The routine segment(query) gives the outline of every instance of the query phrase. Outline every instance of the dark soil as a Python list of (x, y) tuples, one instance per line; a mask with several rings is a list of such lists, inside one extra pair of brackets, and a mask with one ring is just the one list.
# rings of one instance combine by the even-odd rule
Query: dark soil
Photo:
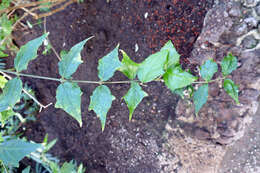
[[(163, 140), (163, 131), (169, 118), (174, 119), (175, 105), (178, 99), (163, 84), (153, 82), (143, 88), (149, 95), (142, 102), (135, 111), (132, 122), (128, 122), (128, 110), (125, 103), (120, 99), (127, 91), (129, 85), (109, 85), (110, 89), (117, 99), (113, 103), (112, 107), (108, 114), (106, 128), (102, 134), (100, 122), (93, 111), (88, 112), (89, 98), (96, 85), (80, 85), (83, 94), (82, 99), (82, 109), (83, 125), (81, 129), (76, 121), (68, 116), (65, 112), (52, 106), (44, 110), (37, 115), (37, 121), (27, 125), (25, 136), (40, 143), (47, 132), (50, 139), (58, 138), (58, 142), (50, 152), (65, 162), (74, 159), (85, 164), (88, 172), (118, 172), (122, 173), (126, 172), (133, 173), (138, 172), (151, 173), (160, 171), (157, 156), (160, 152), (160, 147)], [(62, 49), (68, 50), (75, 44), (88, 37), (94, 35), (95, 37), (87, 43), (82, 53), (82, 58), (84, 62), (73, 77), (80, 80), (98, 80), (97, 73), (98, 60), (120, 43), (120, 48), (127, 52), (130, 57), (137, 62), (140, 62), (151, 53), (159, 50), (168, 39), (172, 40), (181, 56), (182, 65), (189, 64), (188, 59), (192, 46), (200, 32), (206, 11), (212, 6), (214, 0), (161, 0), (128, 0), (120, 1), (112, 0), (108, 3), (104, 0), (89, 1), (79, 4), (73, 4), (65, 10), (47, 18), (47, 29), (50, 33), (49, 37), (52, 44), (59, 53)], [(54, 77), (58, 77), (58, 60), (52, 52), (49, 56), (40, 56), (30, 65), (26, 73)], [(54, 82), (23, 78), (36, 90), (38, 99), (44, 104), (55, 103), (56, 90), (58, 83)], [(43, 26), (37, 26), (27, 32), (16, 32), (16, 44), (21, 45), (43, 33)], [(127, 80), (124, 76), (118, 72), (111, 80)], [(136, 43), (139, 48), (138, 52), (134, 52)], [(149, 16), (145, 19), (145, 13)]]

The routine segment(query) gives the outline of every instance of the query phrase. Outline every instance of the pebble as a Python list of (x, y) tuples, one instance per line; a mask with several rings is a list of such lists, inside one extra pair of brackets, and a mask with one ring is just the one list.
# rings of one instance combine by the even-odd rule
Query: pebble
[(245, 22), (248, 26), (249, 27), (256, 27), (258, 22), (254, 17), (250, 17), (248, 18), (247, 18), (244, 20)]
[(147, 11), (144, 15), (145, 20), (148, 16), (148, 12)]
[(248, 30), (247, 25), (248, 24), (242, 23), (234, 27), (235, 34), (239, 36), (240, 36), (247, 33)]
[(241, 17), (242, 15), (241, 11), (239, 7), (240, 6), (236, 6), (232, 7), (229, 11), (229, 15), (233, 17)]
[(246, 7), (255, 7), (257, 4), (257, 0), (244, 0), (243, 6), (244, 5)]
[(136, 42), (135, 47), (135, 52), (138, 52), (139, 48), (138, 44)]
[(242, 42), (242, 47), (247, 48), (245, 49), (250, 49), (254, 48), (257, 44), (257, 40), (253, 37), (255, 36), (250, 35), (246, 37), (245, 37)]
[(260, 34), (260, 24), (258, 24), (258, 31)]

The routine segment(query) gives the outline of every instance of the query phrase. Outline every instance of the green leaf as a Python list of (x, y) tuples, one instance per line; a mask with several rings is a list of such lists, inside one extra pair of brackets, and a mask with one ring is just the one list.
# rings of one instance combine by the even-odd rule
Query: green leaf
[(17, 72), (21, 72), (23, 70), (27, 69), (28, 64), (29, 62), (37, 57), (37, 53), (38, 49), (42, 44), (44, 40), (45, 40), (48, 35), (48, 33), (47, 33), (43, 35), (42, 36), (28, 42), (24, 45), (22, 46), (18, 52), (14, 61), (14, 65)]
[(0, 39), (2, 39), (7, 36), (11, 34), (12, 30), (12, 26), (13, 22), (10, 20), (8, 18), (6, 13), (4, 13), (0, 18), (0, 28), (1, 26), (0, 35)]
[(46, 145), (44, 149), (44, 152), (47, 152), (48, 151), (56, 144), (57, 140), (58, 139), (55, 139), (53, 140), (47, 144)]
[(132, 81), (131, 86), (129, 90), (125, 96), (123, 97), (129, 109), (129, 122), (132, 118), (132, 116), (134, 111), (138, 105), (142, 100), (144, 97), (148, 96), (148, 94), (142, 90), (142, 89), (137, 82), (133, 82)]
[(9, 56), (9, 55), (4, 53), (4, 52), (0, 50), (0, 58), (1, 58)]
[(221, 60), (223, 61), (221, 63), (222, 72), (223, 76), (227, 76), (228, 75), (233, 71), (237, 69), (237, 58), (230, 53), (231, 54), (229, 54)]
[(206, 61), (201, 67), (200, 73), (203, 79), (207, 81), (207, 82), (211, 80), (214, 74), (217, 72), (218, 68), (217, 63), (212, 60), (214, 59), (210, 59)]
[(11, 2), (11, 0), (2, 0), (0, 6), (0, 10), (2, 10), (9, 7)]
[(138, 64), (131, 60), (127, 54), (122, 50), (120, 50), (123, 55), (123, 58), (121, 62), (122, 62), (122, 66), (118, 69), (120, 71), (130, 79), (134, 79), (136, 76), (139, 65), (140, 64)]
[(60, 62), (58, 63), (59, 69), (59, 74), (64, 78), (70, 78), (73, 73), (75, 73), (79, 65), (83, 62), (81, 59), (81, 52), (84, 47), (85, 43), (93, 37), (90, 37), (73, 46), (68, 53), (61, 52), (62, 58)]
[(200, 86), (197, 91), (196, 90), (193, 96), (193, 99), (195, 107), (195, 111), (196, 115), (197, 115), (199, 111), (207, 101), (208, 97), (208, 84), (203, 84), (205, 85)]
[(40, 144), (32, 143), (28, 142), (18, 139), (14, 139), (6, 141), (0, 143), (0, 160), (2, 160), (5, 165), (11, 165), (16, 167), (19, 165), (19, 161), (23, 159), (24, 157), (42, 147)]
[(2, 131), (0, 134), (0, 143), (2, 143), (4, 141)]
[(85, 171), (85, 170), (82, 163), (81, 163), (78, 168), (77, 173), (84, 173)]
[(167, 87), (172, 91), (176, 91), (174, 90), (185, 87), (191, 84), (198, 79), (196, 77), (189, 73), (185, 71), (184, 72), (180, 66), (174, 66), (176, 67), (171, 66), (164, 75), (163, 78)]
[(30, 173), (30, 168), (32, 167), (29, 166), (25, 168), (22, 172), (23, 173)]
[(5, 84), (9, 81), (5, 79), (5, 77), (0, 75), (0, 88), (2, 88), (3, 89), (5, 85)]
[(62, 165), (60, 172), (63, 173), (76, 173), (75, 166), (73, 163), (74, 162), (68, 162), (70, 163), (66, 162)]
[(168, 62), (167, 61), (168, 50), (164, 50), (162, 51), (161, 51), (151, 55), (148, 57), (140, 64), (137, 74), (140, 81), (146, 83), (144, 82), (149, 82), (164, 74), (165, 73), (164, 69), (164, 65)]
[(115, 98), (111, 93), (109, 88), (107, 86), (103, 85), (99, 86), (93, 91), (93, 93), (90, 98), (91, 100), (90, 99), (89, 111), (92, 110), (96, 113), (99, 118), (101, 122), (102, 127), (102, 131), (104, 130), (106, 121), (106, 117), (107, 113), (109, 110), (112, 104), (112, 102)]
[(50, 161), (50, 163), (49, 163), (52, 173), (61, 173), (59, 165), (57, 163)]
[(61, 50), (60, 53), (60, 57), (63, 59), (68, 53), (69, 52), (65, 50)]
[(169, 53), (167, 58), (166, 69), (172, 65), (176, 65), (179, 64), (180, 55), (179, 55), (174, 46), (172, 42), (171, 41), (170, 39), (161, 49), (161, 51), (164, 50), (168, 50)]
[(230, 79), (225, 79), (224, 82), (223, 87), (224, 85), (224, 89), (227, 93), (229, 95), (234, 99), (237, 104), (239, 104), (238, 96), (238, 92), (239, 90), (237, 85)]
[(4, 126), (6, 122), (10, 117), (15, 115), (15, 111), (14, 113), (12, 109), (8, 109), (10, 110), (6, 110), (2, 112), (0, 112), (0, 121), (2, 126)]
[(79, 122), (81, 128), (82, 124), (81, 113), (81, 97), (82, 93), (79, 87), (76, 83), (75, 83), (66, 82), (59, 85), (56, 92), (56, 101), (57, 99), (55, 106), (57, 108), (61, 108)]
[(21, 94), (22, 90), (22, 81), (17, 77), (8, 81), (5, 85), (3, 92), (0, 96), (0, 112), (1, 112), (8, 109), (8, 107), (10, 107), (12, 108), (20, 99)]
[(184, 98), (184, 90), (185, 92), (184, 88), (180, 88), (175, 90), (171, 93), (173, 93), (179, 95), (183, 100)]
[(101, 81), (106, 81), (110, 79), (114, 74), (115, 71), (122, 65), (120, 61), (119, 62), (118, 54), (118, 50), (119, 44), (117, 47), (101, 59), (99, 60), (98, 65), (98, 77), (99, 77)]

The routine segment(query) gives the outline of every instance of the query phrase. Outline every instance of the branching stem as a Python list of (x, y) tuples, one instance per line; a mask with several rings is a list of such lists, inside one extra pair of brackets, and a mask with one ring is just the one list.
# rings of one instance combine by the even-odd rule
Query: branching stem
[[(79, 80), (70, 80), (59, 78), (55, 78), (43, 76), (34, 75), (21, 73), (11, 71), (7, 70), (0, 69), (0, 72), (5, 73), (14, 74), (12, 75), (28, 77), (33, 78), (47, 80), (55, 81), (60, 82), (62, 83), (67, 81), (70, 82), (75, 83), (92, 84), (96, 84), (100, 85), (105, 84), (125, 84), (133, 82), (137, 82), (142, 83), (138, 80), (134, 80), (120, 81), (112, 81), (108, 82), (104, 81), (97, 81)], [(224, 77), (220, 78), (219, 78), (212, 80), (208, 81), (200, 81), (194, 82), (191, 84), (201, 84), (212, 83), (218, 81), (223, 80), (226, 78)], [(159, 78), (153, 81), (163, 82), (163, 79)], [(46, 106), (42, 106), (43, 108)]]
[(212, 80), (211, 80), (207, 82), (208, 81), (203, 81), (193, 82), (193, 84), (204, 84), (211, 83), (223, 80), (227, 77), (221, 77), (223, 78), (219, 78)]
[(101, 81), (95, 81), (79, 80), (70, 80), (58, 78), (54, 78), (42, 76), (27, 74), (20, 73), (7, 70), (0, 69), (0, 73), (1, 72), (12, 74), (17, 76), (21, 76), (33, 78), (46, 80), (50, 80), (60, 82), (64, 82), (68, 81), (70, 82), (77, 83), (94, 84), (99, 84), (97, 85), (106, 84), (121, 84), (130, 83), (134, 81), (137, 82), (141, 82), (137, 80), (121, 81), (113, 81), (109, 82)]

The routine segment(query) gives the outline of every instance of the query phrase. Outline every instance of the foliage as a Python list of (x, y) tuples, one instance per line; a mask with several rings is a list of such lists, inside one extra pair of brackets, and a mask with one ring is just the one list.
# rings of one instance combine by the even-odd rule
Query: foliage
[(148, 94), (142, 90), (142, 89), (138, 83), (137, 82), (133, 82), (132, 81), (131, 86), (129, 90), (125, 96), (123, 97), (125, 101), (126, 102), (129, 109), (129, 120), (133, 119), (132, 118), (133, 113), (137, 106), (142, 100), (144, 97), (148, 96)]
[[(35, 169), (36, 173), (52, 173), (56, 171), (51, 169), (51, 165), (56, 165), (59, 173), (68, 172), (83, 173), (84, 169), (82, 163), (78, 168), (75, 162), (64, 163), (60, 168), (59, 164), (59, 160), (47, 153), (55, 144), (57, 140), (56, 139), (48, 143), (48, 134), (44, 139), (43, 143), (37, 144), (33, 142), (27, 141), (23, 138), (19, 137), (16, 132), (21, 125), (28, 120), (34, 120), (33, 116), (39, 109), (38, 105), (26, 94), (22, 92), (20, 102), (13, 107), (13, 109), (10, 109), (0, 112), (0, 172), (15, 172), (20, 162), (24, 157), (28, 157), (36, 162), (36, 167)], [(12, 87), (12, 85), (6, 86), (14, 81), (17, 81), (17, 78), (8, 81), (6, 78), (0, 75), (0, 89)], [(31, 96), (35, 96), (33, 91), (25, 82), (24, 88)], [(29, 165), (21, 172), (26, 173), (32, 170)], [(1, 97), (5, 96), (4, 91), (6, 90), (3, 90)], [(21, 113), (27, 116), (24, 119), (20, 113)], [(1, 99), (1, 102), (3, 102), (6, 99)], [(9, 102), (9, 100), (6, 101)]]
[(57, 89), (57, 92), (56, 97), (57, 101), (55, 105), (56, 108), (60, 108), (64, 110), (79, 122), (80, 126), (82, 126), (81, 113), (81, 106), (80, 108), (81, 101), (81, 97), (82, 93), (79, 87), (76, 83), (66, 82), (61, 84), (60, 84)]
[(107, 113), (110, 108), (112, 104), (112, 102), (115, 98), (111, 93), (109, 88), (108, 87), (104, 85), (99, 85), (94, 91), (91, 97), (90, 96), (91, 102), (90, 100), (89, 110), (93, 110), (97, 115), (100, 119), (102, 127), (102, 132), (104, 129), (106, 121), (106, 117)]
[[(218, 71), (218, 64), (212, 59), (208, 59), (200, 68), (200, 77), (195, 76), (182, 68), (179, 62), (180, 57), (170, 40), (157, 52), (147, 57), (143, 62), (139, 63), (134, 62), (123, 50), (119, 50), (119, 45), (98, 61), (98, 76), (101, 81), (87, 81), (73, 80), (72, 76), (77, 70), (82, 61), (81, 57), (81, 53), (86, 43), (91, 37), (84, 40), (75, 45), (67, 52), (60, 52), (62, 58), (58, 65), (61, 78), (54, 78), (32, 75), (23, 74), (22, 71), (27, 69), (28, 64), (37, 57), (37, 53), (40, 46), (44, 43), (48, 34), (44, 34), (21, 47), (14, 60), (14, 67), (16, 72), (0, 69), (1, 74), (10, 73), (17, 75), (17, 77), (8, 80), (3, 76), (0, 75), (0, 87), (2, 91), (0, 98), (0, 124), (4, 127), (8, 127), (8, 125), (19, 127), (17, 121), (12, 121), (12, 117), (16, 117), (22, 122), (26, 121), (19, 112), (24, 108), (34, 95), (32, 93), (29, 98), (27, 93), (21, 92), (29, 89), (22, 82), (19, 76), (24, 76), (61, 82), (56, 91), (56, 102), (55, 107), (62, 109), (66, 112), (82, 126), (81, 103), (81, 99), (82, 93), (78, 83), (93, 84), (99, 85), (94, 90), (90, 98), (89, 111), (93, 110), (100, 119), (102, 132), (105, 128), (107, 114), (115, 98), (112, 94), (107, 84), (131, 84), (129, 89), (123, 98), (126, 103), (129, 110), (129, 120), (132, 119), (134, 111), (140, 103), (149, 94), (142, 90), (142, 84), (154, 81), (162, 81), (172, 92), (177, 94), (184, 98), (184, 91), (188, 91), (188, 95), (193, 98), (196, 116), (207, 101), (208, 97), (209, 83), (219, 81), (223, 81), (223, 88), (225, 92), (239, 104), (238, 95), (238, 86), (230, 79), (226, 77), (237, 68), (237, 59), (231, 53), (224, 57), (221, 63), (222, 77), (213, 79)], [(66, 162), (60, 167), (58, 161), (46, 152), (56, 143), (56, 139), (48, 143), (46, 136), (42, 144), (38, 144), (10, 135), (18, 128), (12, 129), (5, 131), (0, 131), (0, 161), (3, 166), (2, 170), (17, 166), (20, 160), (25, 157), (29, 157), (37, 162), (36, 172), (43, 172), (64, 173), (68, 172), (83, 173), (84, 169), (82, 163), (78, 168), (75, 162)], [(109, 81), (117, 70), (122, 72), (130, 81)], [(27, 113), (30, 114), (38, 110), (36, 105)], [(23, 172), (30, 172), (31, 167), (27, 167)], [(119, 59), (119, 51), (123, 57), (121, 61)], [(195, 85), (199, 85), (197, 90), (193, 89)], [(18, 102), (23, 99), (23, 104)], [(200, 78), (202, 81), (196, 81)]]
[[(17, 47), (13, 44), (12, 40), (12, 36), (11, 34), (13, 29), (13, 25), (17, 19), (17, 18), (15, 15), (9, 18), (8, 18), (7, 14), (4, 14), (0, 16), (0, 29), (0, 58), (2, 57), (6, 57), (9, 55), (5, 53), (5, 52), (7, 48), (10, 50), (16, 51), (17, 49)], [(11, 1), (9, 0), (3, 0), (1, 4), (0, 5), (0, 10), (4, 7), (5, 9), (5, 6), (9, 6)]]
[[(75, 161), (67, 162), (60, 166), (59, 160), (47, 153), (50, 148), (55, 144), (57, 140), (53, 140), (49, 144), (46, 137), (43, 142), (44, 143), (37, 144), (31, 141), (27, 141), (25, 138), (21, 138), (21, 133), (17, 131), (28, 120), (35, 120), (34, 116), (39, 110), (37, 100), (33, 99), (35, 96), (33, 91), (26, 83), (22, 84), (21, 78), (17, 77), (12, 79), (7, 75), (1, 73), (0, 76), (0, 172), (16, 172), (20, 161), (25, 157), (32, 159), (36, 162), (35, 173), (51, 173), (55, 172), (60, 173), (73, 172), (81, 173), (85, 172), (85, 169), (81, 163), (78, 168)], [(16, 57), (14, 62), (15, 70), (18, 72), (27, 69), (28, 63), (37, 57), (37, 52), (39, 47), (47, 37), (48, 33), (45, 34), (38, 38), (27, 43), (27, 46), (22, 46), (19, 50), (13, 41), (12, 32), (18, 24), (23, 24), (16, 20), (19, 18), (14, 14), (15, 10), (11, 11), (5, 12), (0, 14), (0, 69), (5, 69), (5, 65), (6, 59), (13, 50), (16, 54)], [(17, 4), (11, 0), (0, 0), (0, 10), (5, 11), (7, 8)], [(51, 48), (51, 44), (46, 41), (45, 49), (42, 54), (47, 54)], [(21, 173), (29, 173), (33, 171), (29, 165)], [(28, 27), (31, 28), (35, 25), (41, 23), (41, 21), (35, 24), (32, 24), (28, 21), (26, 21)], [(47, 11), (51, 9), (47, 8), (40, 8), (40, 10)], [(51, 5), (51, 3), (42, 3), (42, 5)], [(55, 170), (53, 169), (51, 165), (55, 165)], [(27, 15), (25, 14), (20, 18), (24, 18)], [(78, 56), (76, 51), (74, 55)], [(68, 55), (70, 59), (72, 55)], [(82, 0), (77, 1), (82, 3)], [(69, 67), (66, 69), (73, 69)], [(77, 85), (74, 82), (73, 85)]]
[(5, 165), (18, 167), (19, 163), (19, 161), (27, 155), (31, 153), (36, 151), (37, 149), (41, 148), (41, 145), (39, 144), (32, 143), (18, 139), (12, 139), (8, 140), (4, 140), (1, 144), (0, 142), (0, 159)]
[[(236, 57), (229, 53), (222, 61), (221, 66), (223, 77), (212, 80), (213, 76), (218, 70), (218, 64), (212, 59), (208, 59), (200, 68), (200, 74), (203, 81), (195, 82), (199, 78), (184, 70), (179, 63), (179, 56), (171, 41), (166, 43), (161, 50), (147, 57), (144, 61), (139, 64), (132, 61), (128, 55), (124, 51), (120, 50), (123, 56), (122, 62), (119, 59), (119, 45), (105, 56), (99, 60), (98, 67), (98, 76), (101, 81), (80, 81), (72, 80), (71, 75), (76, 72), (77, 68), (82, 62), (80, 53), (86, 43), (91, 37), (73, 46), (69, 52), (62, 52), (62, 58), (59, 64), (59, 69), (60, 79), (54, 78), (42, 77), (33, 75), (29, 75), (36, 78), (55, 80), (61, 82), (57, 90), (55, 107), (62, 109), (79, 122), (82, 127), (81, 110), (81, 97), (82, 93), (77, 83), (91, 83), (100, 85), (93, 92), (90, 100), (89, 111), (93, 110), (97, 115), (101, 121), (102, 131), (104, 130), (107, 114), (115, 98), (106, 84), (121, 83), (131, 83), (130, 89), (123, 98), (129, 109), (129, 120), (131, 120), (134, 111), (143, 98), (149, 95), (141, 89), (140, 84), (155, 81), (164, 81), (166, 86), (172, 91), (181, 94), (186, 87), (191, 88), (190, 96), (192, 96), (194, 101), (196, 115), (207, 101), (208, 95), (208, 84), (219, 80), (224, 80), (224, 89), (238, 104), (238, 88), (232, 80), (225, 77), (236, 69), (237, 63)], [(44, 35), (29, 42), (20, 49), (14, 61), (16, 72), (10, 72), (22, 77), (21, 71), (26, 69), (29, 62), (36, 58), (36, 54), (39, 47), (43, 43), (47, 36), (45, 33)], [(8, 81), (1, 96), (0, 105), (1, 111), (5, 111), (12, 107), (18, 102), (21, 95), (21, 88), (22, 83), (19, 77)], [(116, 71), (120, 71), (131, 80), (125, 81), (109, 82), (108, 80), (113, 76)], [(192, 85), (202, 84), (195, 93)], [(135, 80), (136, 74), (139, 80)]]

